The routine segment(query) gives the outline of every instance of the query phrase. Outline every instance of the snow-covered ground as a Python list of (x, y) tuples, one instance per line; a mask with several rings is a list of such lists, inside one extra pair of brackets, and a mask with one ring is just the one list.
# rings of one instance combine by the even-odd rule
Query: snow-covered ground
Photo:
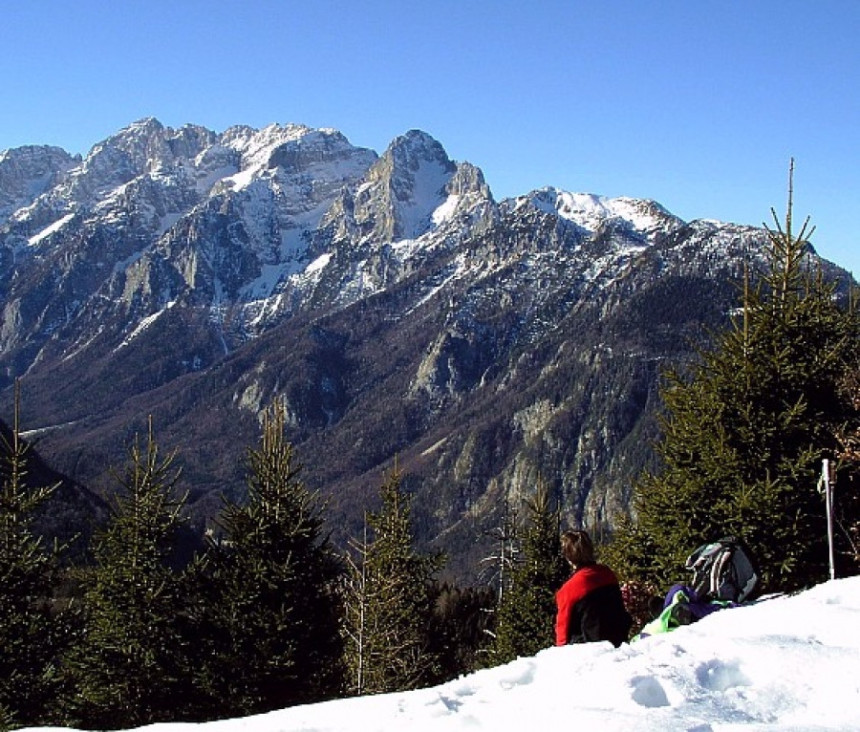
[(715, 613), (696, 624), (615, 649), (605, 643), (546, 649), (534, 656), (424, 690), (336, 701), (287, 709), (260, 716), (195, 725), (163, 724), (149, 728), (157, 732), (230, 732), (374, 732), (446, 732), (456, 730), (480, 732), (589, 731), (633, 730), (637, 732), (744, 730), (860, 730), (860, 577), (831, 581), (795, 596), (767, 599), (750, 606)]

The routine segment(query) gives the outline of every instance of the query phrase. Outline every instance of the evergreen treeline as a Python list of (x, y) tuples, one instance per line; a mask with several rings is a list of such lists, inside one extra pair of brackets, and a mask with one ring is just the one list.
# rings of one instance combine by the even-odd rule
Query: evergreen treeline
[[(304, 484), (292, 446), (284, 437), (284, 407), (277, 402), (263, 414), (260, 443), (246, 452), (247, 500), (226, 502), (202, 549), (190, 559), (177, 551), (185, 520), (176, 455), (161, 456), (151, 425), (143, 445), (136, 439), (117, 478), (117, 495), (108, 522), (94, 534), (87, 564), (61, 563), (62, 547), (47, 545), (34, 529), (34, 513), (50, 499), (54, 487), (28, 485), (26, 448), (16, 422), (0, 458), (0, 730), (28, 725), (60, 725), (91, 729), (117, 729), (170, 720), (198, 721), (244, 715), (341, 696), (413, 689), (539, 651), (553, 643), (554, 595), (569, 572), (559, 553), (560, 511), (542, 481), (522, 504), (502, 511), (493, 588), (461, 588), (438, 582), (445, 558), (418, 552), (413, 536), (411, 497), (397, 467), (382, 477), (376, 509), (367, 509), (363, 534), (340, 552), (327, 539), (324, 502)], [(809, 222), (793, 233), (791, 187), (785, 223), (774, 218), (768, 271), (744, 280), (740, 312), (693, 364), (665, 372), (659, 467), (637, 479), (633, 517), (625, 522), (601, 555), (626, 581), (630, 603), (637, 588), (656, 593), (685, 578), (683, 559), (701, 543), (729, 533), (744, 539), (758, 563), (764, 590), (792, 590), (826, 579), (828, 552), (824, 499), (816, 489), (823, 457), (832, 460), (838, 483), (836, 533), (840, 576), (860, 571), (860, 489), (860, 318), (853, 303), (841, 304), (834, 287), (808, 266)]]
[(143, 441), (136, 437), (124, 468), (116, 474), (117, 491), (108, 522), (93, 535), (89, 564), (60, 563), (62, 547), (47, 547), (32, 527), (36, 509), (50, 498), (53, 488), (27, 485), (26, 444), (19, 439), (17, 421), (3, 452), (0, 528), (0, 730), (39, 725), (58, 725), (89, 729), (119, 729), (166, 721), (199, 721), (240, 716), (352, 694), (368, 694), (416, 688), (450, 679), (484, 664), (494, 594), (436, 581), (444, 559), (415, 550), (410, 515), (410, 495), (402, 489), (399, 470), (382, 477), (379, 511), (367, 513), (367, 532), (343, 555), (328, 542), (321, 498), (305, 486), (291, 445), (284, 437), (284, 407), (277, 402), (263, 414), (260, 444), (246, 452), (247, 499), (241, 503), (225, 501), (218, 524), (208, 531), (203, 549), (190, 559), (180, 553), (184, 501), (176, 454), (161, 455), (151, 424)]

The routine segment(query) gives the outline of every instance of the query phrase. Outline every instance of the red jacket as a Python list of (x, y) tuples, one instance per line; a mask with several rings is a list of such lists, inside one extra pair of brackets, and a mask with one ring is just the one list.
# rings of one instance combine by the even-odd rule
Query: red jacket
[(627, 639), (632, 620), (624, 605), (618, 581), (613, 571), (607, 566), (596, 563), (580, 567), (555, 595), (558, 611), (556, 621), (556, 646), (571, 643), (608, 640), (617, 646)]

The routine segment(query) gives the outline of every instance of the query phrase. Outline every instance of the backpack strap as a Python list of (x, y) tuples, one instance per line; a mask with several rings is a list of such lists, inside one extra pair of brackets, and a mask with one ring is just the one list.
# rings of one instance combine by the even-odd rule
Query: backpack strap
[(722, 540), (718, 543), (720, 548), (715, 552), (716, 557), (710, 570), (708, 594), (712, 599), (719, 600), (731, 599), (725, 596), (725, 584), (729, 584), (728, 592), (734, 597), (737, 593), (737, 580), (733, 565), (734, 545)]

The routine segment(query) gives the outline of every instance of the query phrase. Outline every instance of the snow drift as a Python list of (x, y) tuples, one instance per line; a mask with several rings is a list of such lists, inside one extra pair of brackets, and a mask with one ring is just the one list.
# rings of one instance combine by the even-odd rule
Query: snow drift
[(713, 614), (699, 623), (615, 649), (607, 643), (551, 648), (500, 667), (481, 671), (436, 687), (410, 692), (349, 699), (291, 708), (254, 717), (201, 724), (158, 724), (148, 729), (169, 732), (237, 732), (248, 729), (257, 732), (362, 732), (383, 731), (423, 732), (531, 730), (538, 724), (544, 730), (614, 730), (702, 732), (743, 729), (768, 730), (860, 730), (860, 577), (830, 581), (797, 595), (766, 599), (750, 605)]

